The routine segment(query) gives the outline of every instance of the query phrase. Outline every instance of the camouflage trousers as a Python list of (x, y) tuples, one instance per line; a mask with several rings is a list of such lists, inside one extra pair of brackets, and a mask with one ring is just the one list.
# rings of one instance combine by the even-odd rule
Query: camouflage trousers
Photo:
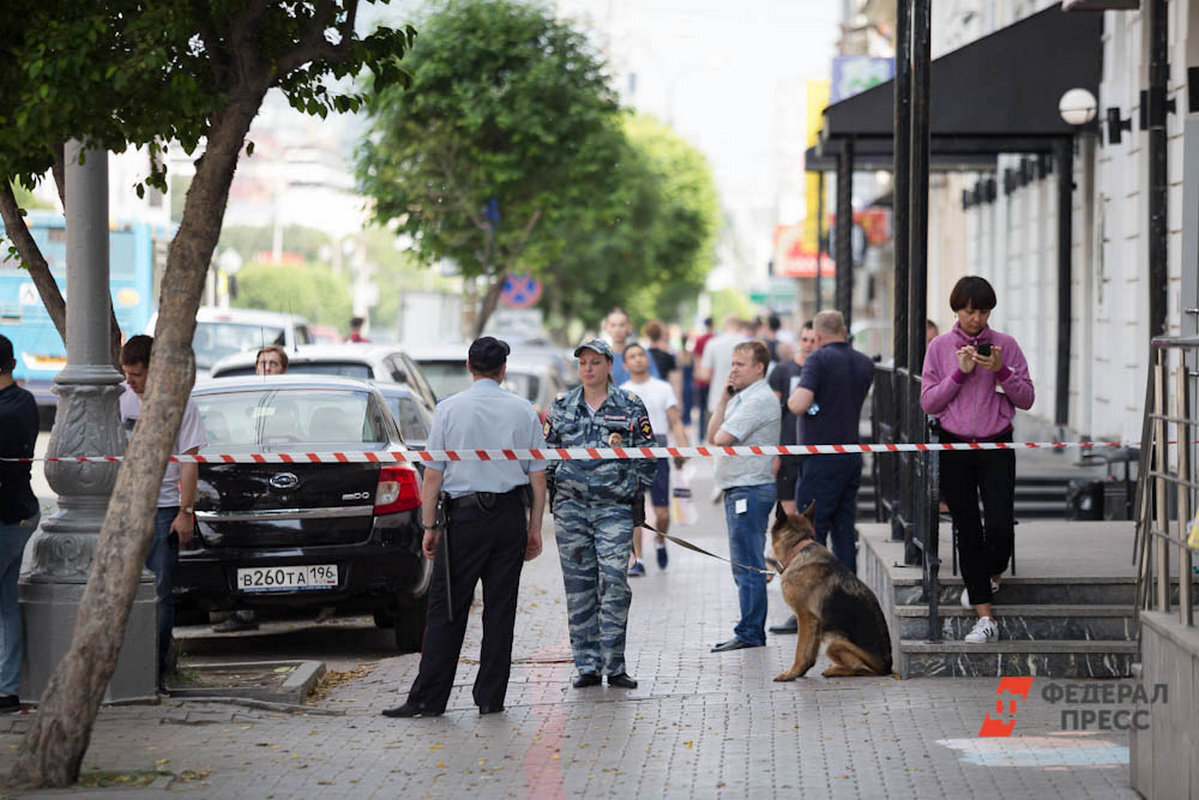
[(569, 631), (575, 665), (580, 673), (616, 675), (626, 671), (624, 654), (628, 614), (631, 598), (627, 575), (633, 532), (631, 504), (607, 500), (595, 501), (557, 498), (553, 511), (556, 529), (556, 541), (563, 573), (567, 604)]

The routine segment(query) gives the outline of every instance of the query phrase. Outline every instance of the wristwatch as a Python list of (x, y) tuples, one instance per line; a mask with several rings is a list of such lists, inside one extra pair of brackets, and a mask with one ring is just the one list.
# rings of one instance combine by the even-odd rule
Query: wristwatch
[(184, 507), (180, 510), (185, 514), (190, 515), (194, 515), (194, 507)]
[(431, 525), (426, 525), (423, 521), (420, 523), (422, 530), (439, 530), (443, 527), (441, 524), (436, 522)]

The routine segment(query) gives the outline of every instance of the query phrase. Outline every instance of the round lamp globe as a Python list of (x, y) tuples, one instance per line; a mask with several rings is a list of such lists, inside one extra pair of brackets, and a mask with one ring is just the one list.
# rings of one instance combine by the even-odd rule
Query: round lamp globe
[(1059, 112), (1063, 120), (1069, 125), (1076, 126), (1087, 124), (1095, 118), (1098, 106), (1096, 98), (1088, 89), (1076, 88), (1065, 92), (1059, 100)]

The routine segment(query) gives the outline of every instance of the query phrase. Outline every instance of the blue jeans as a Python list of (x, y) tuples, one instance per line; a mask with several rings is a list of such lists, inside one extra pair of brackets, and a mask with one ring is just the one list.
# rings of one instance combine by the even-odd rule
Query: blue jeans
[(856, 507), (862, 467), (862, 457), (860, 453), (835, 455), (823, 455), (806, 458), (796, 490), (797, 510), (802, 513), (810, 502), (815, 502), (814, 523), (816, 538), (821, 545), (826, 545), (831, 533), (833, 555), (852, 572), (856, 575), (856, 554), (854, 525), (856, 517)]
[[(724, 503), (731, 561), (764, 570), (764, 552), (769, 514), (776, 501), (775, 483), (730, 488), (724, 491)], [(737, 587), (741, 618), (734, 630), (735, 638), (754, 646), (765, 645), (765, 623), (767, 608), (767, 598), (765, 574), (733, 566), (733, 576)], [(743, 500), (744, 508), (738, 514), (738, 506)]]
[(33, 517), (21, 522), (9, 524), (0, 523), (0, 695), (18, 695), (20, 681), (20, 669), (24, 651), (23, 624), (18, 601), (18, 581), (25, 545), (37, 526), (41, 514), (35, 513)]
[(144, 565), (155, 575), (157, 614), (157, 675), (160, 683), (165, 675), (167, 658), (172, 636), (175, 613), (173, 589), (178, 566), (178, 543), (171, 544), (169, 538), (171, 525), (179, 511), (179, 507), (159, 507), (155, 516), (154, 537)]

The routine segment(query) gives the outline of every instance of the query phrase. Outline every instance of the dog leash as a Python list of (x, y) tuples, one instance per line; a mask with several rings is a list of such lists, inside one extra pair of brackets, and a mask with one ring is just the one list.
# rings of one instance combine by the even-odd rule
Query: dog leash
[(782, 574), (782, 570), (763, 569), (739, 563), (709, 551), (684, 539), (660, 531), (643, 521), (638, 527), (648, 530), (682, 547), (707, 556), (726, 562), (737, 568), (766, 575)]

